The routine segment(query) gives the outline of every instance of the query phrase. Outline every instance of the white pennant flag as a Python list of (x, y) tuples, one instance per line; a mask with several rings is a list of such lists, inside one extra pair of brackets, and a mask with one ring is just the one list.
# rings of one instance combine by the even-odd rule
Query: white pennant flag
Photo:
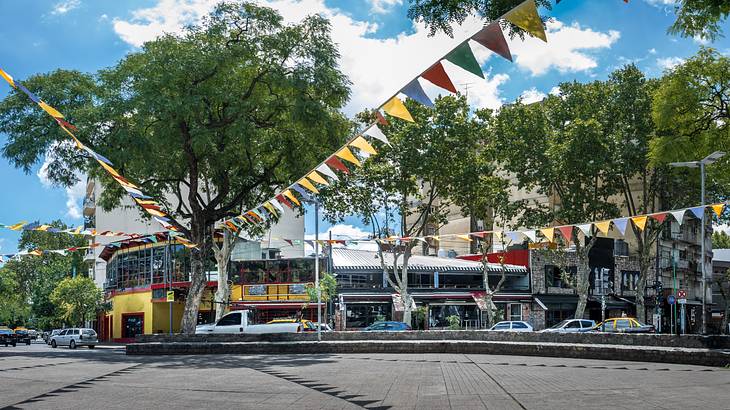
[(339, 179), (335, 172), (330, 169), (326, 164), (321, 164), (320, 166), (316, 168), (317, 171), (334, 180), (339, 180)]
[(517, 231), (512, 231), (514, 232), (507, 232), (507, 235), (510, 239), (513, 244), (521, 243), (522, 242), (521, 237), (522, 237), (521, 232)]
[(387, 144), (389, 144), (388, 138), (385, 135), (379, 128), (377, 125), (373, 125), (373, 126), (364, 132), (363, 134), (379, 140)]
[(582, 233), (587, 237), (593, 236), (592, 235), (592, 223), (587, 223), (589, 224), (585, 224), (577, 225), (577, 226)]
[(522, 232), (531, 242), (536, 243), (537, 241), (536, 235), (536, 231), (534, 230), (530, 230), (528, 231), (524, 231)]
[(278, 210), (283, 214), (284, 213), (284, 209), (283, 207), (276, 199), (272, 198), (269, 202)]
[(686, 209), (681, 209), (683, 210), (673, 211), (671, 213), (674, 218), (679, 224), (681, 226), (683, 222)]

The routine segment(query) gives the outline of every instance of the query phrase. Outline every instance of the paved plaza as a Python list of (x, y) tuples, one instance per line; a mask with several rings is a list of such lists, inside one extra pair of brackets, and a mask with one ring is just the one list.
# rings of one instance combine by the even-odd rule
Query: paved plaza
[(235, 355), (148, 357), (126, 356), (121, 348), (76, 349), (52, 349), (42, 344), (0, 349), (0, 395), (6, 408), (48, 409), (85, 408), (123, 409), (136, 408), (176, 408), (341, 409), (357, 408), (552, 409), (588, 408), (647, 409), (683, 408), (712, 409), (730, 408), (730, 369), (651, 363), (512, 356), (443, 354), (423, 355), (291, 355), (274, 357)]

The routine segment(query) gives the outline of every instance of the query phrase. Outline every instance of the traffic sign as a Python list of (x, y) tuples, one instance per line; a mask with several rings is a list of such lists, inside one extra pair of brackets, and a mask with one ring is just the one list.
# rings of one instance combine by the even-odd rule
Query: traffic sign
[(677, 301), (678, 304), (686, 304), (687, 300), (686, 298), (679, 298)]
[(671, 305), (675, 304), (676, 300), (675, 295), (669, 295), (667, 298), (667, 302)]
[(680, 299), (686, 299), (686, 291), (682, 289), (681, 289), (677, 291), (677, 298)]
[(167, 291), (166, 296), (167, 302), (174, 302), (175, 300), (175, 292), (173, 291)]

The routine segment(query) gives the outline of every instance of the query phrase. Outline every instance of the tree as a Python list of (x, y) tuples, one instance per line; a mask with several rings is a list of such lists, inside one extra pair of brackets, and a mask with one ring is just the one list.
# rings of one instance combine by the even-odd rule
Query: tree
[(712, 245), (713, 249), (730, 249), (730, 236), (724, 230), (719, 232), (714, 232), (712, 235)]
[(214, 296), (215, 309), (216, 313), (215, 322), (217, 322), (228, 312), (228, 308), (230, 301), (230, 296), (231, 292), (228, 271), (230, 259), (233, 250), (237, 241), (238, 235), (227, 229), (223, 229), (221, 233), (222, 237), (220, 245), (215, 239), (211, 242), (217, 266), (217, 278), (218, 284), (216, 292)]
[(714, 40), (722, 35), (722, 30), (720, 24), (730, 13), (730, 3), (722, 0), (682, 0), (675, 3), (675, 8), (676, 20), (669, 29), (670, 33), (677, 34), (687, 37), (697, 37)]
[(722, 327), (721, 332), (726, 334), (729, 332), (728, 325), (728, 321), (730, 317), (730, 269), (726, 269), (723, 273), (714, 275), (714, 279), (719, 292), (722, 298), (725, 303), (725, 310), (723, 316)]
[[(408, 12), (408, 17), (415, 21), (424, 23), (432, 35), (440, 30), (452, 37), (453, 33), (452, 24), (462, 24), (467, 17), (474, 15), (489, 21), (494, 21), (524, 1), (525, 0), (410, 0), (410, 6)], [(536, 5), (551, 10), (552, 6), (550, 0), (536, 0)], [(511, 33), (523, 37), (525, 32), (518, 27), (510, 24)], [(542, 17), (543, 22), (547, 19)]]
[(17, 276), (15, 272), (5, 267), (0, 267), (0, 295), (4, 295), (0, 299), (0, 325), (5, 325), (13, 327), (20, 325), (25, 325), (30, 313), (27, 301), (22, 297), (21, 288)]
[[(277, 11), (245, 2), (221, 3), (201, 23), (187, 27), (181, 35), (168, 34), (145, 44), (139, 52), (130, 53), (114, 66), (92, 74), (60, 70), (30, 77), (24, 84), (51, 105), (59, 108), (79, 128), (78, 135), (84, 144), (108, 157), (128, 179), (138, 182), (144, 192), (160, 200), (172, 216), (174, 225), (197, 246), (191, 250), (191, 278), (181, 325), (183, 333), (193, 333), (205, 284), (204, 260), (211, 256), (212, 233), (215, 222), (250, 208), (273, 195), (277, 187), (286, 186), (323, 159), (319, 155), (340, 146), (352, 125), (338, 111), (349, 98), (349, 83), (338, 67), (338, 52), (330, 37), (330, 24), (323, 16), (308, 16), (300, 24), (286, 25)], [(75, 180), (76, 171), (87, 172), (103, 181), (104, 191), (98, 201), (106, 210), (118, 205), (125, 191), (67, 142), (67, 136), (16, 92), (9, 95), (0, 105), (0, 130), (9, 136), (2, 153), (15, 165), (29, 171), (49, 149), (54, 151), (48, 174), (55, 183), (67, 185)]]
[[(393, 210), (400, 218), (400, 241), (391, 240), (381, 231), (379, 237), (379, 255), (384, 277), (401, 297), (404, 303), (404, 322), (410, 323), (413, 300), (409, 292), (408, 265), (413, 250), (420, 242), (409, 238), (432, 235), (445, 223), (455, 187), (461, 183), (460, 170), (471, 166), (482, 124), (470, 116), (468, 104), (463, 96), (448, 96), (435, 100), (435, 108), (429, 108), (409, 99), (405, 103), (416, 122), (411, 123), (394, 119), (383, 130), (390, 140), (390, 145), (382, 146), (378, 154), (322, 192), (320, 199), (323, 203), (326, 216), (334, 222), (349, 214), (367, 215), (371, 219), (384, 208)], [(393, 272), (389, 271), (384, 255), (387, 251), (393, 254)], [(372, 116), (364, 115), (371, 120)]]
[(51, 294), (51, 299), (62, 311), (62, 317), (66, 323), (76, 326), (82, 326), (85, 321), (95, 317), (103, 302), (103, 294), (101, 289), (96, 286), (92, 279), (82, 276), (78, 276), (71, 278), (64, 278), (56, 287)]

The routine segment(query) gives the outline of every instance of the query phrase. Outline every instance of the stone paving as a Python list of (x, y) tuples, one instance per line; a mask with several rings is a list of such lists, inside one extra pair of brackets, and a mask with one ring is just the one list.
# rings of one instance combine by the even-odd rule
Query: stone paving
[(730, 369), (654, 363), (490, 355), (432, 354), (282, 355), (278, 356), (244, 355), (179, 356), (154, 357), (125, 356), (122, 349), (53, 349), (41, 344), (0, 349), (0, 408), (118, 409), (145, 408), (354, 409), (358, 408), (381, 409), (567, 409), (571, 407), (585, 409), (730, 409)]

